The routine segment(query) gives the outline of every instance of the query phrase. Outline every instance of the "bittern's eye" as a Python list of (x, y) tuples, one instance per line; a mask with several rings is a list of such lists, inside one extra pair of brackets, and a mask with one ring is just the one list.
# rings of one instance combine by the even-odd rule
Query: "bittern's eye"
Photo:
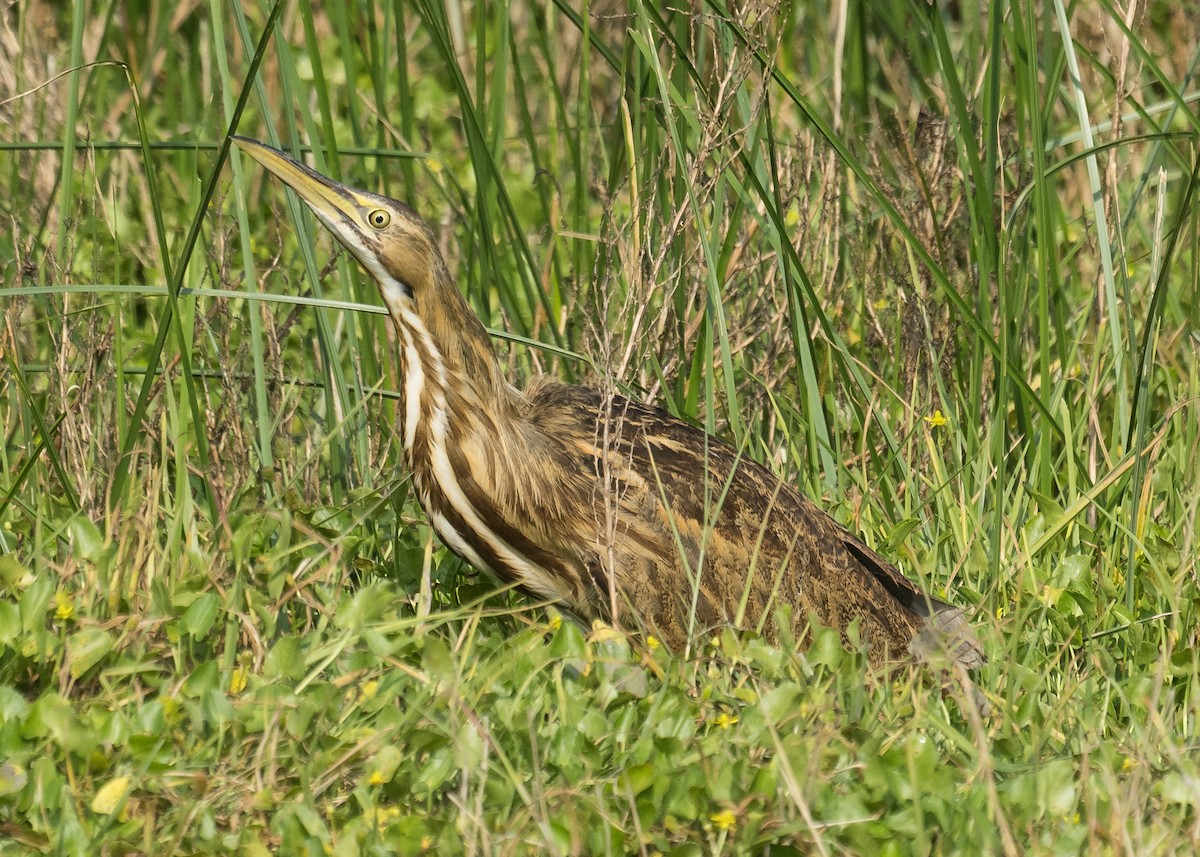
[(388, 211), (381, 209), (377, 209), (370, 212), (367, 217), (368, 223), (373, 227), (377, 229), (384, 229), (390, 222), (391, 217)]

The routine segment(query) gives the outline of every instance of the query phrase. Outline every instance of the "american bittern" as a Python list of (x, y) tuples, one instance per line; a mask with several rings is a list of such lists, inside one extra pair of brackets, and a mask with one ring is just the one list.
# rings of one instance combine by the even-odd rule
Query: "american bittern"
[(402, 386), (398, 417), (405, 455), (420, 502), (437, 533), (452, 550), (471, 564), (583, 618), (625, 622), (679, 650), (695, 635), (727, 622), (757, 628), (774, 638), (779, 606), (790, 605), (796, 630), (804, 632), (810, 617), (845, 634), (855, 621), (872, 663), (925, 658), (939, 651), (969, 668), (982, 662), (983, 655), (960, 610), (925, 594), (888, 562), (772, 473), (701, 430), (647, 404), (538, 376), (521, 391), (506, 382), (486, 330), (453, 282), (430, 228), (409, 205), (334, 182), (273, 148), (246, 138), (234, 138), (240, 147), (293, 190), (376, 281), (397, 333)]

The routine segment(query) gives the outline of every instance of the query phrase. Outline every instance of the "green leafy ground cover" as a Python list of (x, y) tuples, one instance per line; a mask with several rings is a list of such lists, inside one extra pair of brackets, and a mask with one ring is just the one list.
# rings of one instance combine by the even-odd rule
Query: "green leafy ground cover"
[[(1197, 21), (1183, 6), (1086, 4), (699, 4), (687, 11), (658, 4), (162, 3), (4, 4), (0, 29), (0, 223), (0, 853), (115, 854), (661, 853), (666, 854), (1193, 853), (1200, 845), (1196, 517), (1200, 496), (1200, 307), (1196, 255)], [(919, 670), (875, 677), (828, 632), (804, 656), (729, 632), (686, 653), (640, 652), (606, 629), (586, 632), (477, 576), (432, 541), (412, 498), (394, 432), (395, 358), (372, 286), (286, 195), (223, 143), (232, 129), (310, 154), (320, 170), (411, 202), (435, 224), (460, 285), (493, 330), (514, 378), (545, 370), (584, 383), (613, 383), (700, 423), (779, 470), (938, 594), (971, 606), (991, 661), (975, 678), (994, 710), (985, 718)]]

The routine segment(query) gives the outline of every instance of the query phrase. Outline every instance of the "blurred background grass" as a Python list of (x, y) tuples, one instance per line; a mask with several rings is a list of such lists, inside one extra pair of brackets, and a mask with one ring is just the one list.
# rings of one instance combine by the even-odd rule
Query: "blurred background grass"
[[(481, 3), (80, 3), (4, 2), (0, 30), (0, 402), (0, 824), (13, 849), (67, 853), (385, 853), (416, 850), (574, 853), (1185, 852), (1197, 848), (1197, 547), (1200, 315), (1196, 254), (1197, 18), (1180, 4), (837, 4)], [(513, 379), (539, 372), (623, 389), (697, 422), (781, 472), (940, 596), (972, 606), (991, 661), (979, 677), (995, 714), (973, 720), (918, 673), (864, 684), (861, 661), (824, 636), (806, 659), (727, 635), (687, 662), (656, 651), (653, 666), (603, 634), (590, 638), (494, 588), (434, 543), (410, 494), (394, 430), (395, 357), (373, 286), (296, 204), (224, 143), (231, 129), (279, 145), (344, 181), (409, 201), (435, 226), (456, 279), (496, 337)]]

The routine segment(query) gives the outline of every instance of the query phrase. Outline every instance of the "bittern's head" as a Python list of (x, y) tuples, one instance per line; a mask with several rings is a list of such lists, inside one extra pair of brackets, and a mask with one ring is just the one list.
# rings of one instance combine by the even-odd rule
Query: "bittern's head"
[[(423, 355), (457, 379), (458, 388), (489, 389), (493, 399), (507, 388), (484, 326), (453, 283), (431, 230), (415, 211), (404, 203), (337, 183), (271, 147), (247, 138), (233, 137), (238, 146), (290, 187), (375, 279), (393, 321), (407, 344), (401, 356), (411, 366)], [(425, 350), (418, 356), (414, 343)]]
[(444, 273), (444, 265), (430, 229), (411, 207), (398, 201), (337, 183), (275, 149), (254, 140), (236, 136), (232, 139), (247, 153), (296, 192), (320, 220), (355, 257), (376, 280), (390, 309), (396, 314), (407, 303), (437, 287)]

